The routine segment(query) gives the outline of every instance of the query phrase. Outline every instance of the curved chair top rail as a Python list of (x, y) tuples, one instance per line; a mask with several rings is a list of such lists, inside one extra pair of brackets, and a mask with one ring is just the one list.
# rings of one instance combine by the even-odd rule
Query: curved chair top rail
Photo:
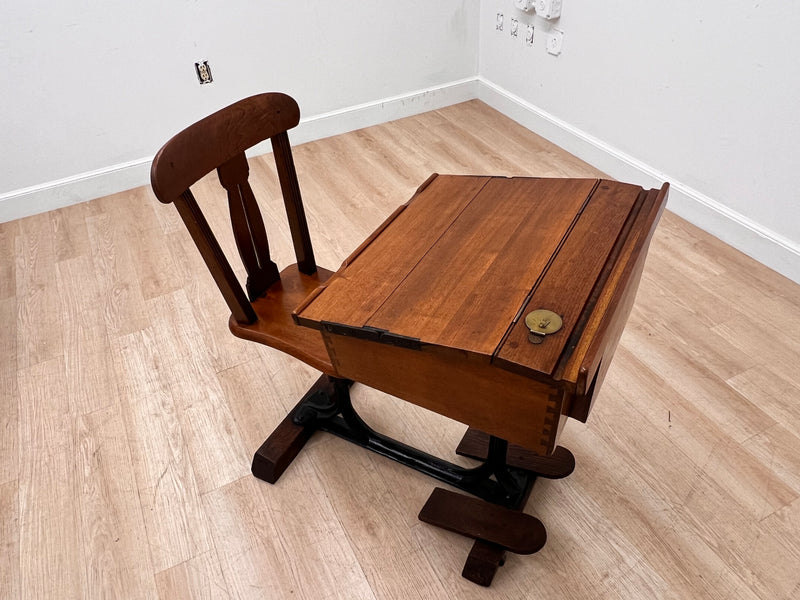
[(294, 127), (299, 123), (300, 113), (298, 105), (294, 99), (283, 93), (273, 92), (252, 96), (237, 102), (191, 125), (170, 139), (155, 156), (151, 169), (151, 184), (157, 198), (164, 204), (172, 203), (202, 177), (237, 155), (258, 143)]
[[(252, 96), (228, 106), (186, 128), (167, 142), (155, 156), (151, 170), (151, 182), (154, 193), (161, 202), (174, 204), (238, 323), (252, 323), (258, 318), (250, 302), (264, 295), (271, 286), (280, 280), (279, 270), (270, 256), (267, 234), (257, 201), (248, 180), (249, 167), (245, 151), (262, 141), (270, 139), (296, 257), (299, 272), (309, 276), (317, 270), (287, 131), (298, 124), (300, 112), (296, 101), (286, 94), (273, 92)], [(232, 228), (238, 251), (247, 272), (246, 296), (190, 188), (213, 170), (217, 171), (220, 183), (227, 193)]]

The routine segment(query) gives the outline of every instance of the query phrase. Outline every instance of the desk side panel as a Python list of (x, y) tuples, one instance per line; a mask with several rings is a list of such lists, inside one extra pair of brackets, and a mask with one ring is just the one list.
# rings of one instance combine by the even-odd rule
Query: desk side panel
[(561, 417), (563, 393), (556, 388), (491, 366), (487, 361), (462, 352), (461, 357), (430, 347), (420, 350), (391, 346), (367, 340), (322, 332), (330, 356), (339, 376), (351, 379), (519, 445), (539, 454), (550, 454), (555, 447)]
[(631, 236), (622, 251), (612, 272), (607, 285), (597, 303), (596, 308), (573, 355), (564, 367), (563, 378), (576, 382), (576, 396), (570, 407), (568, 415), (585, 423), (606, 374), (623, 331), (634, 302), (643, 270), (649, 245), (667, 201), (669, 185), (665, 183), (661, 189), (649, 191), (633, 227), (636, 234)]

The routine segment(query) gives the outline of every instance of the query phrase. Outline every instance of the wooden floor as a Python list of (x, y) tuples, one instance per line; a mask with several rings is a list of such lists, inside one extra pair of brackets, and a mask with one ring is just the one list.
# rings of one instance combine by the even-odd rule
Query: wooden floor
[[(418, 522), (417, 514), (435, 484), (432, 480), (332, 437), (316, 436), (276, 486), (249, 475), (251, 454), (317, 376), (309, 367), (269, 349), (235, 339), (227, 331), (227, 310), (172, 207), (160, 206), (146, 187), (0, 225), (0, 597), (7, 598), (477, 598), (607, 599), (650, 598), (788, 599), (800, 596), (800, 287), (667, 212), (656, 232), (636, 304), (589, 424), (569, 422), (561, 441), (576, 455), (577, 469), (567, 480), (537, 482), (528, 510), (548, 527), (548, 543), (536, 556), (511, 556), (487, 591), (459, 577), (471, 541)], [(431, 173), (593, 176), (598, 172), (476, 101), (297, 147), (295, 157), (319, 264), (334, 268)], [(374, 427), (450, 459), (465, 427), (357, 385), (354, 400)], [(254, 160), (252, 168), (278, 265), (290, 263), (291, 248), (270, 156)], [(227, 209), (205, 202), (209, 188), (200, 185), (198, 196), (221, 224)], [(219, 229), (225, 248), (232, 248), (231, 237)]]

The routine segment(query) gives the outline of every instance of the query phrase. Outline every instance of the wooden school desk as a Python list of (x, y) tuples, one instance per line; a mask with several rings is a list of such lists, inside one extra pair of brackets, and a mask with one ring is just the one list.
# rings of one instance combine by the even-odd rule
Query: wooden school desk
[[(320, 332), (336, 376), (323, 375), (256, 454), (252, 472), (263, 479), (275, 482), (314, 429), (329, 431), (428, 474), (477, 498), (437, 488), (419, 515), (425, 521), (477, 539), (466, 563), (463, 576), (488, 586), (507, 550), (529, 554), (543, 547), (546, 532), (540, 521), (522, 512), (537, 475), (554, 478), (568, 475), (575, 465), (572, 455), (556, 443), (568, 417), (586, 421), (631, 309), (650, 240), (666, 201), (668, 185), (657, 191), (608, 180), (433, 175), (346, 260), (339, 270), (315, 288), (292, 314), (297, 324)], [(362, 422), (350, 404), (348, 389), (352, 382), (365, 384), (470, 426), (457, 451), (485, 461), (474, 469), (462, 468), (380, 435)]]

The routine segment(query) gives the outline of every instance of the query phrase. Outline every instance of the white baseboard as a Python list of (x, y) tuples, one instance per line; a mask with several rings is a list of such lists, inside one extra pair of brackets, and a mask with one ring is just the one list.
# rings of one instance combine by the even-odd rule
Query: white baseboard
[(145, 157), (138, 160), (127, 162), (61, 179), (0, 194), (0, 223), (9, 221), (67, 206), (140, 186), (149, 182), (149, 171), (152, 157)]
[(659, 187), (667, 180), (670, 184), (668, 208), (678, 215), (765, 265), (800, 284), (800, 245), (761, 225), (669, 175), (628, 155), (583, 131), (565, 122), (489, 81), (478, 77), (478, 98), (493, 108), (616, 179), (649, 187)]
[[(313, 115), (302, 119), (298, 127), (290, 133), (292, 144), (298, 144), (421, 113), (476, 98), (478, 85), (477, 78), (472, 77), (445, 84), (317, 115)], [(148, 184), (151, 156), (74, 176), (0, 194), (0, 223), (63, 207)], [(254, 147), (252, 154), (261, 154), (272, 151), (268, 143)]]
[[(800, 245), (766, 228), (715, 200), (548, 113), (481, 77), (472, 77), (429, 88), (304, 118), (291, 134), (292, 144), (298, 144), (421, 113), (476, 98), (480, 99), (502, 113), (615, 178), (649, 187), (659, 187), (666, 180), (671, 186), (668, 208), (682, 217), (762, 263), (800, 284)], [(141, 159), (23, 189), (0, 194), (0, 223), (148, 184), (151, 156)], [(253, 154), (270, 152), (268, 144), (255, 147)]]
[(301, 119), (300, 125), (292, 131), (292, 143), (300, 143), (331, 136), (382, 123), (430, 111), (477, 98), (479, 83), (477, 77), (470, 77), (442, 85), (362, 104)]

